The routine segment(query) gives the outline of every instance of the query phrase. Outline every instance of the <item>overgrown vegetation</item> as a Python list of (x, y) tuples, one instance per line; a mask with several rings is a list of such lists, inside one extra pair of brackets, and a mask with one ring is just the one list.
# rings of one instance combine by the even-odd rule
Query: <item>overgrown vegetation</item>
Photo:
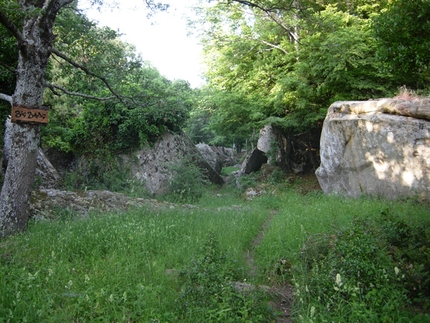
[[(32, 221), (28, 232), (2, 240), (0, 244), (0, 316), (6, 321), (41, 321), (48, 322), (71, 321), (208, 322), (274, 322), (277, 312), (268, 303), (273, 297), (266, 289), (283, 284), (293, 284), (292, 318), (299, 322), (323, 322), (330, 321), (353, 322), (429, 322), (430, 318), (428, 311), (430, 286), (429, 279), (430, 262), (429, 251), (430, 237), (428, 207), (410, 200), (394, 202), (364, 198), (352, 199), (321, 195), (310, 178), (292, 178), (279, 180), (280, 174), (265, 174), (263, 170), (254, 180), (267, 187), (267, 193), (250, 201), (242, 198), (241, 192), (231, 187), (205, 189), (199, 202), (192, 207), (183, 206), (137, 209), (121, 214), (93, 214), (87, 218), (80, 218), (72, 213), (59, 210), (57, 219), (50, 221)], [(264, 239), (253, 250), (255, 270), (251, 271), (247, 258), (252, 242), (260, 231), (264, 229)], [(276, 214), (268, 225), (262, 225), (272, 214)], [(268, 288), (251, 288), (263, 285)]]
[(168, 165), (168, 169), (172, 174), (172, 178), (168, 184), (167, 191), (164, 197), (168, 200), (175, 202), (186, 203), (195, 203), (202, 197), (205, 187), (209, 185), (208, 179), (199, 167), (193, 161), (191, 156), (189, 156), (179, 161), (179, 162)]

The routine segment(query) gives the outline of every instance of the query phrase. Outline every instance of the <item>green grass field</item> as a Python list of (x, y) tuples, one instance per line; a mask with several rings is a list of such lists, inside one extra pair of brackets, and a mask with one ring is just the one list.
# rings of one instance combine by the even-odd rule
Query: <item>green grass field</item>
[[(429, 322), (430, 269), (429, 230), (430, 214), (428, 206), (412, 201), (393, 202), (363, 198), (351, 199), (324, 195), (319, 191), (303, 192), (300, 182), (286, 184), (281, 182), (268, 187), (266, 194), (251, 201), (244, 199), (238, 190), (209, 188), (194, 208), (187, 207), (134, 209), (125, 213), (93, 214), (89, 217), (59, 216), (57, 220), (32, 222), (27, 232), (0, 241), (0, 322), (275, 322), (279, 313), (268, 304), (274, 296), (257, 288), (245, 293), (235, 287), (238, 282), (269, 287), (291, 284), (294, 292), (290, 318), (296, 322)], [(252, 254), (255, 268), (251, 269), (248, 254)]]

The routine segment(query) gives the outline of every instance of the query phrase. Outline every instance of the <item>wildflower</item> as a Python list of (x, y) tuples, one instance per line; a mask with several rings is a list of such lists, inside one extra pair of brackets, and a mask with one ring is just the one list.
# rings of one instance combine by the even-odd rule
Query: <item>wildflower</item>
[(68, 284), (64, 287), (67, 289), (70, 289), (73, 284), (72, 280), (69, 280)]
[(315, 312), (315, 308), (316, 307), (312, 306), (310, 312), (310, 318), (312, 318), (314, 316)]
[(396, 276), (398, 275), (400, 271), (398, 267), (395, 267), (394, 269)]
[(342, 285), (342, 280), (340, 275), (339, 272), (336, 276), (336, 286), (337, 284), (340, 288)]
[(339, 273), (336, 275), (336, 279), (335, 280), (336, 286), (334, 286), (334, 288), (337, 292), (339, 289), (342, 285), (343, 284), (342, 281), (340, 274)]

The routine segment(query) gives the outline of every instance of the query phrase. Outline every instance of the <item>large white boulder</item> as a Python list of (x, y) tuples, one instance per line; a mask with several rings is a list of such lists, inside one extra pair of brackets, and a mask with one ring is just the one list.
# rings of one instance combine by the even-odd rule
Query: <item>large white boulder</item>
[(330, 106), (322, 130), (320, 150), (321, 164), (316, 173), (317, 177), (322, 188), (325, 193), (335, 193), (356, 197), (362, 195), (378, 196), (388, 198), (419, 197), (430, 201), (430, 99), (407, 101), (388, 99), (372, 101), (336, 102)]
[(222, 167), (222, 163), (215, 152), (214, 151), (210, 146), (204, 143), (200, 143), (196, 145), (196, 147), (202, 156), (208, 163), (217, 173), (221, 173)]

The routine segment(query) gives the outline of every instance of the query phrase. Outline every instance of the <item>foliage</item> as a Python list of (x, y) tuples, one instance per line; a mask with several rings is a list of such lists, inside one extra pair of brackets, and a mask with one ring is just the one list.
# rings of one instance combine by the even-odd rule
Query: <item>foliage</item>
[(190, 203), (197, 202), (202, 197), (204, 189), (209, 183), (206, 176), (196, 164), (190, 156), (181, 160), (177, 163), (173, 163), (168, 166), (169, 171), (172, 172), (172, 178), (168, 185), (168, 193), (164, 196), (169, 200), (184, 203)]
[(352, 224), (321, 236), (311, 236), (302, 249), (303, 272), (296, 281), (298, 306), (303, 308), (307, 317), (315, 322), (326, 320), (334, 320), (341, 317), (348, 318), (347, 322), (363, 321), (370, 322), (394, 322), (413, 319), (414, 315), (409, 309), (414, 306), (423, 306), (423, 300), (429, 300), (429, 280), (427, 279), (430, 267), (430, 259), (425, 251), (430, 242), (428, 235), (420, 224), (416, 225), (409, 223), (388, 211), (383, 211), (380, 217), (375, 219), (363, 218), (354, 220)]
[[(225, 254), (220, 250), (219, 243), (212, 233), (209, 238), (205, 243), (198, 258), (192, 260), (190, 265), (182, 274), (185, 280), (185, 282), (181, 289), (181, 296), (176, 301), (180, 309), (181, 317), (196, 321), (215, 322), (240, 322), (269, 321), (271, 314), (264, 305), (264, 298), (255, 291), (245, 295), (234, 285), (234, 281), (241, 276), (231, 271), (231, 264), (229, 267)], [(200, 315), (191, 318), (189, 314), (194, 308), (198, 308), (202, 311)]]
[(135, 180), (131, 178), (129, 170), (123, 165), (117, 157), (116, 159), (109, 155), (104, 155), (103, 159), (95, 158), (81, 158), (80, 163), (74, 170), (66, 175), (64, 181), (64, 186), (69, 190), (80, 190), (84, 191), (89, 190), (106, 190), (125, 193), (133, 195), (145, 195), (143, 189), (138, 189), (138, 187), (142, 187), (142, 184), (138, 185)]
[[(274, 286), (284, 283), (294, 283), (295, 292), (292, 319), (303, 322), (339, 321), (344, 322), (427, 322), (429, 318), (425, 311), (429, 301), (428, 207), (412, 201), (391, 201), (363, 199), (349, 199), (312, 193), (306, 195), (297, 193), (292, 185), (283, 183), (273, 186), (273, 192), (250, 201), (243, 200), (229, 188), (206, 191), (199, 208), (185, 208), (178, 206), (161, 207), (154, 209), (144, 208), (119, 214), (93, 214), (84, 219), (64, 209), (58, 209), (58, 219), (51, 221), (36, 221), (30, 224), (29, 231), (0, 241), (0, 317), (17, 321), (136, 321), (191, 322), (202, 321), (263, 322), (270, 321), (271, 315), (267, 308), (267, 296), (253, 291), (238, 293), (236, 282)], [(263, 227), (264, 239), (254, 250), (256, 275), (250, 276), (244, 255), (249, 254), (250, 245)], [(270, 216), (273, 222), (262, 225)]]
[(394, 74), (400, 85), (404, 84), (413, 88), (427, 88), (430, 76), (429, 72), (430, 56), (428, 51), (430, 35), (430, 23), (427, 19), (430, 13), (430, 2), (418, 0), (396, 0), (391, 2), (387, 9), (374, 19), (373, 31), (378, 43), (378, 58), (386, 63), (386, 68), (390, 73)]
[[(174, 276), (175, 268), (187, 268), (201, 253), (201, 249), (212, 231), (219, 248), (218, 255), (224, 254), (228, 260), (223, 266), (225, 272), (235, 272), (240, 280), (244, 280), (242, 253), (258, 230), (265, 216), (261, 209), (249, 210), (227, 209), (221, 213), (216, 209), (195, 211), (177, 206), (153, 209), (143, 208), (122, 214), (103, 214), (95, 213), (84, 219), (63, 211), (61, 219), (50, 221), (38, 221), (31, 223), (28, 232), (0, 241), (0, 317), (10, 321), (47, 322), (91, 321), (176, 322), (197, 322), (192, 318), (201, 317), (202, 310), (197, 307), (189, 307), (186, 318), (182, 316), (182, 310), (172, 305), (182, 297), (180, 291), (184, 281)], [(206, 302), (210, 303), (213, 295), (206, 294)], [(258, 309), (248, 308), (255, 313)], [(242, 307), (237, 312), (246, 309)]]
[[(376, 54), (379, 44), (374, 36), (372, 19), (380, 14), (387, 5), (387, 1), (306, 1), (239, 1), (221, 2), (200, 11), (201, 21), (194, 22), (200, 27), (207, 68), (206, 73), (210, 90), (215, 93), (210, 101), (202, 102), (203, 109), (211, 116), (203, 128), (211, 130), (222, 141), (227, 136), (249, 137), (252, 130), (271, 123), (293, 133), (303, 132), (319, 125), (322, 121), (330, 104), (337, 100), (364, 100), (392, 95), (400, 82), (391, 72), (382, 69), (381, 63)], [(244, 136), (239, 135), (245, 129)]]
[[(70, 92), (81, 94), (77, 96), (63, 96), (61, 88), (51, 88), (52, 92), (45, 95), (45, 99), (51, 107), (51, 120), (44, 132), (44, 144), (65, 151), (73, 151), (80, 154), (100, 156), (103, 152), (113, 153), (127, 149), (133, 149), (154, 141), (159, 135), (168, 130), (177, 131), (183, 126), (193, 102), (193, 95), (188, 83), (181, 81), (170, 81), (161, 76), (156, 69), (136, 55), (134, 47), (120, 41), (118, 33), (106, 27), (99, 28), (85, 17), (71, 10), (64, 10), (57, 20), (56, 30), (61, 36), (56, 39), (56, 45), (72, 59), (102, 78), (87, 75), (55, 56), (51, 61), (49, 72), (50, 81)], [(103, 80), (107, 81), (112, 87), (115, 94), (109, 93)], [(71, 23), (76, 27), (70, 28)]]
[(122, 193), (132, 197), (142, 198), (143, 197), (149, 197), (150, 194), (145, 187), (142, 182), (134, 178), (130, 174), (129, 167), (124, 165), (119, 157), (114, 158), (109, 155), (105, 155), (101, 158), (81, 157), (78, 165), (74, 169), (74, 170), (66, 174), (62, 184), (67, 190), (74, 191), (101, 190), (105, 190)]

